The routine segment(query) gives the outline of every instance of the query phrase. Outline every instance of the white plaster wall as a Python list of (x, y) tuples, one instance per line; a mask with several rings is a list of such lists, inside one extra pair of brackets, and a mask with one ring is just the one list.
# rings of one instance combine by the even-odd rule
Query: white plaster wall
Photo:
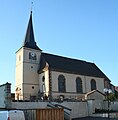
[(85, 76), (86, 86), (86, 93), (91, 91), (91, 79), (93, 79), (97, 82), (96, 83), (97, 90), (103, 93), (104, 85), (104, 79), (103, 78), (93, 77), (89, 76)]
[(23, 69), (23, 75), (24, 73), (23, 78), (23, 83), (25, 84), (29, 83), (27, 84), (38, 84), (38, 76), (39, 76), (37, 72), (38, 68), (38, 66), (39, 65), (35, 64), (24, 63), (23, 66), (24, 66)]
[[(37, 72), (39, 65), (40, 58), (41, 52), (38, 50), (31, 49), (22, 47), (18, 52), (17, 50), (16, 57), (16, 87), (15, 85), (16, 89), (18, 87), (21, 89), (20, 94), (20, 98), (23, 99), (29, 99), (30, 95), (31, 95), (35, 96), (38, 92), (39, 85), (39, 81), (38, 79), (39, 77)], [(29, 52), (35, 52), (35, 53), (37, 56), (37, 60), (33, 60), (29, 59)], [(31, 88), (34, 87), (34, 89)]]
[[(42, 90), (42, 85), (45, 84), (46, 92), (47, 97), (49, 93), (49, 70), (47, 68), (47, 70), (40, 74), (39, 75), (39, 86), (40, 92), (44, 92)], [(45, 78), (45, 82), (42, 81), (42, 77), (44, 76)]]
[(34, 60), (35, 63), (39, 64), (41, 53), (39, 50), (36, 50), (28, 48), (23, 48), (23, 61), (26, 62), (32, 62), (34, 61), (30, 59), (29, 58), (29, 52), (34, 52), (36, 54), (37, 58), (37, 60)]
[[(35, 84), (37, 85), (33, 84), (29, 84), (31, 85), (27, 84), (29, 85), (25, 84), (23, 85), (24, 89), (24, 93), (22, 94), (24, 94), (24, 98), (25, 100), (29, 100), (30, 98), (30, 96), (37, 96), (38, 92), (39, 85)], [(35, 88), (32, 88), (33, 87)]]
[(82, 80), (83, 94), (85, 91), (85, 85), (84, 76), (80, 75), (65, 73), (61, 72), (51, 71), (52, 79), (51, 77), (52, 83), (52, 91), (54, 91), (58, 92), (58, 76), (61, 74), (65, 76), (66, 82), (66, 92), (72, 92), (76, 93), (76, 78), (79, 77), (82, 79)]
[(74, 74), (65, 73), (61, 72), (51, 71), (51, 75), (52, 79), (51, 77), (52, 83), (52, 90), (54, 97), (57, 93), (59, 96), (60, 92), (59, 95), (58, 92), (58, 76), (61, 74), (65, 76), (66, 82), (66, 93), (63, 93), (64, 96), (65, 94), (69, 96), (69, 92), (71, 97), (72, 93), (74, 95), (78, 95), (76, 92), (76, 78), (79, 77), (83, 80), (82, 81), (83, 93), (86, 93), (91, 91), (91, 86), (90, 82), (91, 84), (91, 79), (93, 79), (97, 82), (96, 83), (97, 90), (103, 93), (104, 85), (104, 80), (103, 78), (93, 77), (80, 75)]
[(43, 92), (42, 87), (43, 82), (42, 81), (42, 77), (46, 75), (45, 74), (44, 72), (40, 74), (39, 75), (39, 86), (40, 92)]
[[(15, 79), (15, 91), (17, 88), (21, 88), (20, 89), (24, 87), (22, 86), (23, 80), (23, 49), (19, 49), (16, 53), (16, 66)], [(21, 93), (20, 96), (23, 92), (23, 88), (22, 91), (19, 92)], [(16, 95), (16, 90), (15, 93), (15, 98), (17, 98)]]
[(88, 99), (101, 100), (103, 100), (105, 99), (105, 96), (96, 91), (96, 92), (93, 93), (87, 96), (87, 100)]
[(23, 49), (22, 48), (20, 49), (16, 52), (16, 65), (17, 65), (23, 62)]
[[(37, 72), (38, 68), (38, 64), (28, 63), (23, 63), (23, 80), (22, 84), (23, 88), (22, 86), (21, 90), (23, 94), (25, 100), (26, 99), (28, 98), (29, 100), (30, 95), (33, 96), (35, 96), (38, 92), (39, 85), (38, 82), (39, 84), (38, 77), (38, 73)], [(31, 88), (34, 87), (34, 89)]]
[[(24, 56), (23, 61), (23, 83), (28, 84), (26, 83), (31, 84), (38, 84), (39, 80), (38, 82), (38, 76), (39, 76), (37, 72), (39, 66), (40, 56), (41, 55), (40, 51), (32, 49), (24, 48), (23, 58)], [(33, 60), (29, 59), (29, 52), (35, 52), (37, 56), (37, 60)]]
[(45, 72), (45, 80), (46, 92), (47, 96), (49, 93), (49, 70), (48, 70), (46, 71)]

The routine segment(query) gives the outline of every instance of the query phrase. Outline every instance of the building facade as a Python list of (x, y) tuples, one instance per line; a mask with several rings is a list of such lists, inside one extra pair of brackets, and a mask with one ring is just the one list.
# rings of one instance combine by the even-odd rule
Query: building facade
[(37, 99), (41, 99), (44, 97), (46, 97), (50, 99), (55, 99), (60, 97), (60, 96), (64, 98), (70, 98), (83, 99), (85, 94), (93, 90), (97, 90), (103, 93), (103, 89), (107, 87), (108, 88), (110, 88), (110, 81), (108, 77), (93, 63), (66, 57), (51, 54), (42, 52), (42, 50), (37, 46), (34, 35), (33, 29), (32, 16), (32, 12), (31, 12), (29, 21), (26, 33), (25, 39), (22, 46), (16, 53), (16, 72), (15, 95), (16, 99), (25, 100)]
[(6, 83), (2, 85), (0, 85), (0, 96), (1, 94), (0, 99), (0, 109), (10, 108), (11, 106), (11, 84), (7, 82), (8, 83)]

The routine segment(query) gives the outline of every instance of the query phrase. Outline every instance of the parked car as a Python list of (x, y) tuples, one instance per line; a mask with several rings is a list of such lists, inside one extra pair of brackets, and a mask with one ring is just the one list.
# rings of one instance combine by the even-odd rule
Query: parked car
[(0, 120), (25, 120), (24, 112), (20, 110), (8, 110), (10, 111), (6, 110), (4, 111), (0, 111)]

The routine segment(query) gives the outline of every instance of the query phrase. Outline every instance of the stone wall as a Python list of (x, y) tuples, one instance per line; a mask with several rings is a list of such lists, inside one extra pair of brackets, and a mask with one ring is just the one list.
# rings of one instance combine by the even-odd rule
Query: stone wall
[(11, 106), (11, 84), (9, 83), (5, 83), (7, 84), (0, 85), (0, 108), (10, 108)]
[[(59, 105), (63, 106), (63, 108), (65, 107), (71, 109), (70, 116), (72, 118), (83, 117), (88, 116), (88, 111), (90, 115), (91, 114), (95, 111), (92, 109), (88, 109), (88, 105), (87, 102), (65, 102), (59, 103), (55, 102), (51, 102), (51, 104), (55, 105), (55, 104), (58, 105)], [(47, 105), (48, 104), (50, 104), (49, 102), (12, 102), (12, 108), (21, 109), (37, 109), (41, 108), (39, 109), (44, 108), (48, 108)]]
[[(52, 102), (50, 103), (54, 105), (57, 104), (55, 105), (60, 105), (70, 109), (73, 110), (70, 113), (71, 118), (83, 117), (90, 116), (95, 112), (95, 108), (100, 109), (108, 109), (107, 106), (108, 106), (107, 101), (103, 101), (105, 102), (98, 100), (87, 100), (89, 101), (81, 102), (67, 102), (65, 101), (60, 103), (54, 102)], [(12, 108), (21, 109), (36, 109), (43, 108), (47, 108), (47, 104), (50, 104), (49, 102), (12, 102)], [(118, 112), (118, 102), (111, 102), (110, 107), (110, 109), (115, 110), (117, 110)]]

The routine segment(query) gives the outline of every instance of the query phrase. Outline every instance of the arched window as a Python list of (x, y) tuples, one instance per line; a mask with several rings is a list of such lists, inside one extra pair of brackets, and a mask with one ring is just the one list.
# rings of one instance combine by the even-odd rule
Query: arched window
[(62, 93), (66, 92), (66, 82), (64, 81), (66, 81), (64, 76), (63, 75), (59, 75), (58, 80), (58, 90), (61, 94)]
[(96, 82), (93, 78), (91, 81), (91, 91), (94, 90), (96, 90)]
[(76, 92), (79, 93), (83, 93), (82, 82), (81, 78), (77, 77), (76, 80)]

